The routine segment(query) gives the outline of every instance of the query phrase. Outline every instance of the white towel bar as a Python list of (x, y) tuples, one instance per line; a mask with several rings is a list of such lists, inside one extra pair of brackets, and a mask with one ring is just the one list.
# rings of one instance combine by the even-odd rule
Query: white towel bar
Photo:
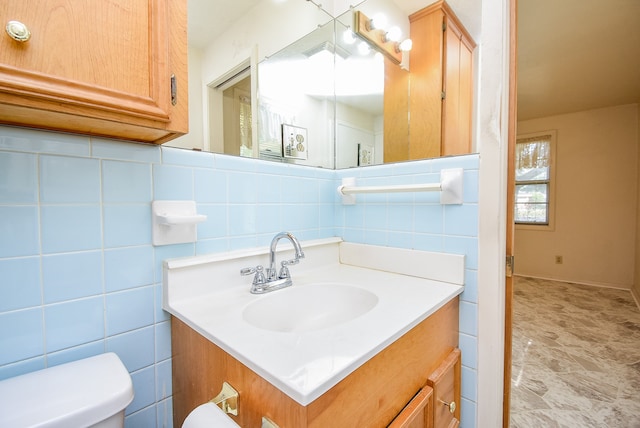
[(390, 193), (440, 191), (440, 204), (462, 204), (462, 192), (463, 172), (463, 168), (455, 168), (441, 170), (440, 183), (411, 184), (399, 185), (361, 186), (357, 186), (355, 177), (346, 177), (342, 179), (342, 184), (336, 189), (341, 196), (343, 204), (350, 205), (356, 203), (356, 194), (361, 193), (367, 194), (372, 193)]
[(338, 187), (338, 192), (344, 195), (363, 193), (388, 193), (411, 192), (440, 191), (442, 190), (441, 184), (437, 183), (435, 184), (417, 184), (399, 185), (377, 186), (348, 186), (342, 185)]

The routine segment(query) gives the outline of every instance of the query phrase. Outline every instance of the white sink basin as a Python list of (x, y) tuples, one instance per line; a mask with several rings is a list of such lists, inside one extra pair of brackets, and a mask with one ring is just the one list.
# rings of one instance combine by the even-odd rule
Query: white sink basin
[[(250, 294), (252, 277), (238, 274), (243, 268), (268, 264), (270, 249), (266, 247), (164, 261), (163, 272), (163, 308), (182, 321), (303, 406), (308, 405), (367, 361), (462, 292), (464, 280), (464, 256), (342, 242), (338, 237), (302, 242), (306, 258), (291, 269), (293, 286), (261, 295)], [(288, 260), (294, 257), (293, 247), (285, 243), (277, 255), (277, 260)]]
[(335, 283), (316, 283), (300, 286), (294, 285), (288, 288), (275, 291), (251, 303), (244, 309), (242, 316), (245, 321), (255, 327), (267, 330), (283, 332), (303, 332), (321, 329), (341, 324), (354, 319), (368, 312), (376, 306), (379, 300), (376, 294), (364, 289), (345, 284)]

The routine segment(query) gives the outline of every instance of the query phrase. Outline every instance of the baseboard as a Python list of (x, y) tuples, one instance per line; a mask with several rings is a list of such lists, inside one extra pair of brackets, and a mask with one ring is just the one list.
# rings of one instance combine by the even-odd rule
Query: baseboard
[(631, 290), (632, 299), (633, 298), (638, 308), (639, 310), (640, 308), (640, 293), (637, 289), (633, 288)]
[(514, 274), (514, 276), (526, 278), (530, 278), (544, 280), (554, 281), (558, 282), (574, 284), (605, 288), (621, 290), (631, 291), (631, 288), (617, 285), (613, 284), (599, 283), (592, 282), (576, 281), (563, 279), (543, 277), (533, 275), (521, 274)]

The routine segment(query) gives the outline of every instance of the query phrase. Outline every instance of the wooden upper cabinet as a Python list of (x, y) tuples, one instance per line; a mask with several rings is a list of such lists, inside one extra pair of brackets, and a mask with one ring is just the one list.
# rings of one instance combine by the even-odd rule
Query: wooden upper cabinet
[(19, 21), (28, 27), (32, 37), (26, 42), (15, 41), (6, 31), (0, 35), (0, 123), (118, 138), (143, 142), (161, 143), (188, 132), (186, 0), (49, 0), (45, 2), (33, 0), (3, 0), (0, 4), (0, 18), (3, 29), (8, 21)]
[(471, 152), (471, 125), (473, 80), (472, 71), (472, 54), (474, 47), (473, 42), (464, 34), (463, 30), (456, 21), (449, 16), (444, 16), (445, 42), (443, 93), (442, 101), (443, 105), (442, 110), (443, 114), (442, 123), (442, 138), (441, 155), (447, 155), (466, 154)]
[(410, 75), (408, 71), (403, 69), (396, 63), (385, 57), (384, 62), (385, 79), (384, 84), (383, 110), (384, 154), (384, 163), (403, 161), (409, 159), (409, 84)]
[(441, 0), (409, 16), (413, 46), (410, 56), (411, 86), (410, 93), (410, 142), (409, 159), (431, 158), (446, 155), (471, 153), (471, 137), (473, 90), (473, 80), (472, 59), (475, 43), (447, 3)]

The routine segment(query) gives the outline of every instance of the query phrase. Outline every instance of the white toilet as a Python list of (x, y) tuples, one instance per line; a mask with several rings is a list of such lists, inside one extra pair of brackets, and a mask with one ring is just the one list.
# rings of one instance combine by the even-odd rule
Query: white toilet
[(196, 407), (193, 411), (189, 413), (182, 426), (182, 428), (208, 428), (212, 427), (221, 428), (239, 428), (239, 426), (216, 405), (210, 402)]
[(116, 354), (111, 352), (100, 355), (49, 368), (0, 381), (0, 427), (16, 427), (68, 428), (79, 427), (119, 428), (124, 427), (124, 411), (127, 405), (131, 403), (134, 395), (132, 382), (128, 372)]

